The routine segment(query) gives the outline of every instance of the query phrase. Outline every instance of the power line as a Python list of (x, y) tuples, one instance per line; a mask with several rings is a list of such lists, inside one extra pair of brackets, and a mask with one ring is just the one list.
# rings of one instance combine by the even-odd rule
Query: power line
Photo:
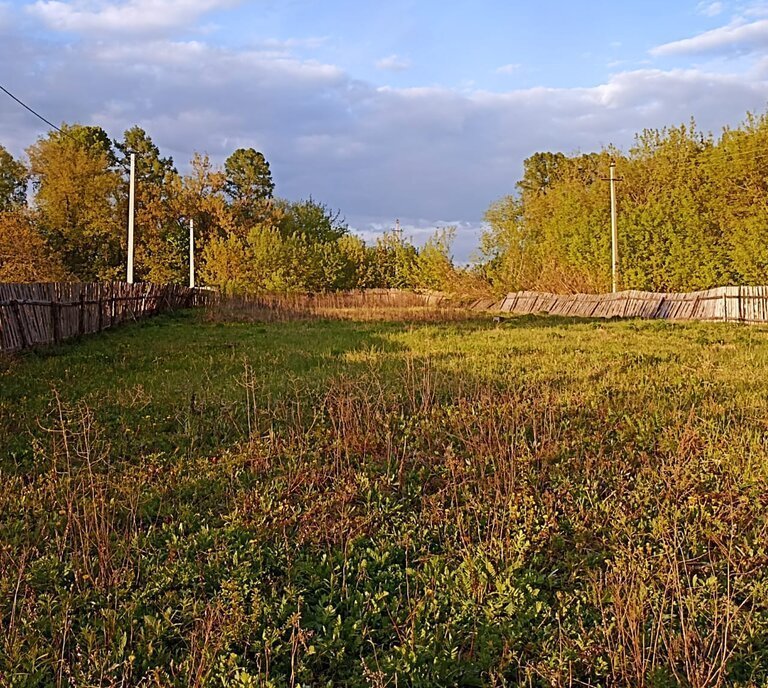
[(734, 158), (752, 155), (756, 158), (761, 158), (768, 154), (768, 150), (763, 147), (744, 150), (738, 150), (731, 152), (718, 147), (715, 148), (711, 151), (716, 154), (721, 155), (727, 158)]
[[(693, 152), (689, 159), (695, 162), (699, 156), (708, 156), (715, 157), (722, 156), (729, 159), (752, 155), (756, 158), (761, 158), (768, 154), (768, 150), (764, 147), (757, 147), (750, 149), (731, 151), (725, 150), (717, 145), (709, 148), (699, 150)], [(643, 159), (645, 156), (638, 158), (632, 158), (631, 155), (624, 159), (631, 161), (635, 159)], [(652, 157), (660, 151), (654, 151), (649, 157)]]
[(765, 146), (758, 146), (741, 150), (730, 151), (722, 147), (723, 143), (719, 143), (710, 147), (704, 148), (695, 152), (696, 155), (709, 155), (715, 157), (719, 155), (728, 158), (734, 158), (752, 155), (756, 158), (764, 157), (768, 152)]
[(65, 134), (62, 130), (37, 112), (0, 84), (0, 90), (1, 90), (12, 99), (38, 118), (60, 133)]

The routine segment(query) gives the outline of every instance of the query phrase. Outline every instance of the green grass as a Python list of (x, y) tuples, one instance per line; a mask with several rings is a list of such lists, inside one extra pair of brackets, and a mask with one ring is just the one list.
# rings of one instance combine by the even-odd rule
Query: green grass
[(80, 403), (89, 404), (100, 424), (109, 429), (113, 455), (127, 458), (150, 450), (187, 454), (191, 451), (211, 450), (243, 438), (247, 431), (247, 419), (244, 413), (246, 394), (241, 384), (248, 364), (272, 390), (282, 390), (296, 377), (304, 381), (321, 380), (338, 371), (347, 351), (386, 345), (372, 328), (339, 327), (336, 323), (295, 324), (281, 327), (240, 324), (201, 324), (189, 313), (162, 317), (53, 349), (25, 355), (5, 365), (0, 390), (0, 441), (10, 448), (10, 456), (28, 467), (34, 454), (30, 436), (39, 434), (39, 420), (43, 417), (56, 420), (59, 399), (68, 408)]
[(78, 685), (330, 685), (765, 685), (768, 680), (768, 420), (768, 329), (720, 324), (586, 321), (538, 317), (419, 324), (341, 321), (211, 324), (182, 312), (0, 363), (0, 478), (5, 486), (0, 496), (0, 685)]

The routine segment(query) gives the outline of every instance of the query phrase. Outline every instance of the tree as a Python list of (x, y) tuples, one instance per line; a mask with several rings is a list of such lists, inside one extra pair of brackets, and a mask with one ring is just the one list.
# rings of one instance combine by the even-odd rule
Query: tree
[(225, 192), (226, 178), (222, 170), (214, 166), (208, 155), (195, 153), (190, 163), (190, 171), (185, 175), (174, 180), (177, 187), (173, 191), (176, 217), (187, 227), (189, 219), (194, 219), (195, 223), (196, 240), (202, 244), (216, 236), (224, 237), (235, 228), (227, 203)]
[(558, 181), (562, 169), (567, 162), (566, 156), (562, 153), (541, 152), (535, 153), (524, 161), (524, 174), (522, 179), (517, 185), (519, 190), (524, 193), (533, 193), (537, 194), (546, 193), (548, 189)]
[(105, 156), (110, 166), (114, 166), (117, 162), (115, 151), (111, 140), (106, 132), (102, 127), (94, 125), (68, 125), (64, 124), (59, 132), (53, 132), (49, 137), (56, 139), (66, 139), (73, 142), (80, 148), (95, 153), (100, 153)]
[(523, 181), (518, 186), (519, 194), (496, 203), (488, 211), (489, 230), (483, 235), (484, 271), (496, 282), (512, 288), (530, 288), (557, 291), (602, 291), (610, 287), (610, 226), (608, 185), (604, 181), (611, 159), (616, 160), (622, 180), (618, 188), (621, 288), (677, 291), (701, 289), (733, 282), (763, 283), (768, 277), (768, 178), (765, 161), (753, 153), (768, 144), (768, 119), (749, 116), (740, 129), (725, 130), (719, 141), (699, 131), (694, 121), (681, 126), (640, 132), (627, 155), (611, 148), (585, 155), (538, 154), (528, 159)]
[(343, 290), (362, 289), (375, 286), (370, 281), (370, 254), (363, 240), (359, 237), (348, 233), (332, 244), (335, 248), (338, 254), (337, 268), (330, 283), (330, 288), (334, 290)]
[(226, 180), (225, 185), (226, 193), (230, 200), (233, 215), (238, 226), (247, 229), (250, 225), (263, 219), (269, 207), (268, 201), (273, 197), (274, 185), (269, 164), (262, 153), (252, 148), (240, 148), (230, 155), (225, 162), (224, 168)]
[(317, 233), (297, 231), (287, 234), (279, 225), (281, 214), (254, 225), (244, 237), (237, 231), (212, 238), (203, 249), (201, 273), (206, 283), (228, 292), (317, 292), (356, 288), (367, 286), (369, 253), (361, 239), (348, 234), (320, 241)]
[[(225, 176), (222, 170), (213, 165), (207, 155), (195, 153), (190, 163), (190, 171), (182, 176), (174, 176), (166, 191), (170, 195), (171, 211), (175, 223), (174, 246), (175, 255), (184, 269), (188, 267), (187, 258), (189, 247), (189, 222), (194, 221), (194, 235), (197, 256), (202, 254), (210, 243), (229, 238), (234, 233), (240, 241), (244, 238), (242, 233), (235, 233), (235, 226), (225, 193)], [(201, 276), (206, 284), (205, 270), (201, 270)]]
[(300, 234), (310, 241), (325, 242), (334, 241), (349, 233), (348, 226), (339, 211), (334, 211), (324, 204), (316, 201), (310, 197), (310, 199), (291, 203), (283, 201), (276, 205), (278, 226), (283, 236), (288, 237)]
[(171, 157), (161, 157), (159, 150), (150, 137), (142, 128), (135, 126), (126, 131), (122, 141), (115, 141), (118, 157), (118, 163), (123, 176), (121, 196), (123, 200), (121, 216), (127, 218), (127, 210), (130, 158), (132, 152), (136, 154), (135, 261), (134, 274), (138, 280), (164, 283), (185, 281), (187, 272), (187, 230), (177, 216), (174, 194), (180, 187), (178, 176)]
[(29, 214), (22, 209), (0, 212), (0, 282), (36, 282), (59, 281), (66, 279), (68, 275), (60, 261), (37, 230)]
[(27, 168), (20, 162), (14, 159), (12, 155), (0, 144), (0, 212), (8, 211), (26, 205), (26, 193), (28, 178)]
[(233, 233), (225, 237), (215, 237), (205, 244), (202, 251), (201, 260), (200, 276), (205, 284), (216, 287), (226, 294), (257, 292), (262, 285), (254, 280), (251, 262), (248, 253), (248, 247), (245, 241)]
[(486, 212), (485, 219), (487, 226), (480, 239), (480, 262), (482, 271), (494, 290), (499, 293), (514, 291), (533, 284), (541, 265), (539, 246), (540, 240), (531, 227), (523, 221), (524, 210), (522, 201), (518, 197), (509, 195), (493, 203)]
[(28, 148), (38, 221), (42, 233), (61, 258), (66, 268), (78, 279), (89, 280), (118, 277), (121, 273), (125, 255), (121, 248), (122, 223), (119, 216), (120, 176), (115, 168), (116, 160), (110, 139), (100, 127), (73, 125), (62, 125), (62, 132), (53, 132)]
[(403, 239), (397, 232), (388, 232), (377, 238), (375, 245), (369, 249), (370, 253), (368, 263), (370, 270), (367, 282), (368, 286), (383, 288), (399, 288), (406, 289), (413, 286), (413, 279), (417, 261), (418, 252), (411, 242)]
[(167, 180), (168, 176), (177, 174), (171, 157), (164, 158), (160, 156), (160, 151), (145, 130), (138, 126), (134, 126), (124, 132), (123, 140), (113, 142), (117, 153), (117, 160), (126, 175), (128, 173), (131, 153), (135, 153), (137, 162), (136, 171), (137, 188), (148, 185), (155, 186), (162, 186)]
[(768, 113), (761, 116), (749, 113), (745, 121), (738, 129), (725, 128), (717, 146), (710, 146), (703, 155), (706, 162), (703, 166), (706, 177), (702, 194), (709, 200), (707, 204), (710, 217), (721, 232), (720, 243), (726, 253), (730, 269), (730, 282), (764, 285), (768, 276), (768, 172), (765, 159), (760, 152), (768, 145)]
[(455, 237), (456, 230), (455, 226), (436, 230), (418, 253), (413, 272), (413, 287), (441, 291), (449, 291), (456, 278), (456, 274), (451, 253), (451, 246)]

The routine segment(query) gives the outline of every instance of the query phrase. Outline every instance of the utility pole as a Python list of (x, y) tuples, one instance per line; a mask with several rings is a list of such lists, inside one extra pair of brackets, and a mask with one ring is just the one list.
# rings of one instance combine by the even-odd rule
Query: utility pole
[(402, 246), (402, 230), (399, 218), (396, 220), (394, 233), (397, 238), (397, 244), (395, 252), (395, 278), (398, 289), (400, 286), (400, 261), (399, 250)]
[(136, 157), (135, 153), (130, 153), (130, 179), (129, 202), (128, 227), (128, 251), (127, 274), (127, 282), (133, 285), (134, 241), (134, 218), (135, 196), (135, 167)]
[(189, 231), (189, 284), (190, 288), (195, 288), (195, 266), (194, 243), (194, 220), (190, 218)]
[(612, 160), (610, 166), (609, 180), (610, 184), (611, 210), (611, 229), (612, 251), (612, 293), (618, 293), (618, 281), (619, 277), (618, 272), (619, 255), (618, 242), (617, 219), (616, 196), (616, 163)]

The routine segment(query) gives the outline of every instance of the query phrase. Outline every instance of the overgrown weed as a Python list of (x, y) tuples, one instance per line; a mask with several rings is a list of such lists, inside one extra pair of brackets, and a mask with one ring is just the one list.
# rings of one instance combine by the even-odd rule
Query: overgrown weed
[(428, 295), (396, 290), (364, 290), (366, 291), (311, 294), (271, 294), (232, 296), (213, 299), (206, 308), (203, 317), (209, 322), (290, 322), (300, 320), (324, 319), (357, 321), (428, 322), (440, 323), (454, 321), (477, 319), (482, 316), (467, 309), (468, 302), (458, 300), (454, 302), (446, 300), (440, 301)]
[[(625, 325), (607, 325), (598, 344), (584, 325), (550, 338), (548, 330), (441, 326), (426, 324), (417, 329), (386, 330), (403, 347), (364, 344), (322, 379), (299, 367), (276, 384), (272, 369), (291, 352), (241, 358), (226, 405), (211, 388), (183, 398), (175, 410), (186, 436), (200, 438), (181, 451), (144, 450), (130, 456), (93, 405), (55, 400), (35, 442), (35, 471), (3, 470), (0, 497), (0, 683), (10, 685), (296, 686), (300, 685), (759, 686), (768, 680), (767, 458), (765, 428), (758, 423), (766, 399), (753, 375), (735, 387), (740, 372), (727, 362), (741, 350), (711, 350), (705, 341), (689, 351), (640, 326), (628, 339)], [(237, 422), (241, 442), (211, 449), (204, 436)], [(140, 419), (153, 410), (154, 394), (144, 388)], [(716, 336), (738, 341), (739, 331), (722, 329)], [(755, 349), (750, 360), (765, 368), (765, 353)]]

